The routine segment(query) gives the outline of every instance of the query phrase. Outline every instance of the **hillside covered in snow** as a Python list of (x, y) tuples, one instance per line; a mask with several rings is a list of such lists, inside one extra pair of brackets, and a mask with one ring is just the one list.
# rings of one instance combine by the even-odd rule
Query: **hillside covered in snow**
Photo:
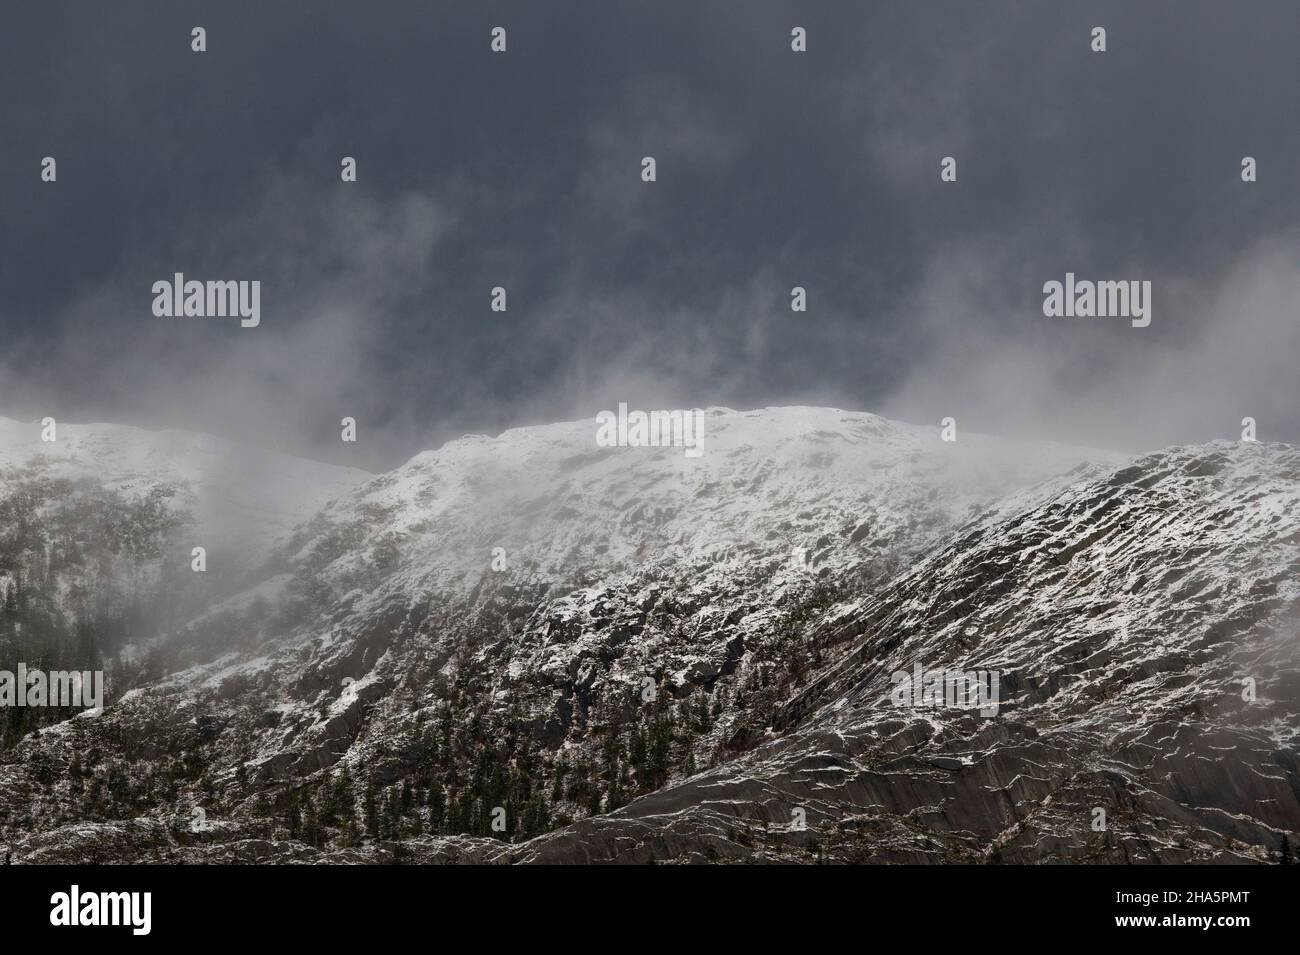
[[(1300, 512), (1296, 451), (1283, 445), (1221, 444), (1164, 451), (1128, 462), (1117, 454), (959, 434), (829, 408), (709, 409), (704, 456), (688, 459), (679, 448), (598, 448), (590, 420), (462, 438), (378, 477), (222, 447), (209, 438), (171, 433), (125, 441), (106, 425), (75, 432), (53, 463), (4, 451), (11, 497), (31, 466), (61, 481), (28, 523), (34, 541), (80, 480), (123, 505), (159, 498), (145, 564), (189, 559), (178, 526), (249, 555), (232, 586), (164, 617), (150, 669), (119, 688), (101, 717), (65, 721), (13, 739), (0, 765), (0, 838), (19, 861), (308, 861), (641, 861), (660, 860), (1103, 861), (1272, 860), (1297, 828), (1295, 587)], [(895, 704), (891, 675), (917, 666), (998, 671), (1003, 699), (996, 716)], [(38, 435), (32, 426), (5, 425), (4, 448)], [(1112, 822), (1092, 829), (1097, 807)]]
[[(118, 425), (61, 423), (49, 431), (41, 424), (0, 419), (0, 670), (13, 672), (18, 663), (50, 669), (106, 669), (119, 689), (162, 674), (161, 660), (145, 660), (195, 613), (230, 594), (244, 589), (288, 532), (334, 496), (350, 490), (369, 474), (245, 448), (207, 436), (173, 431), (152, 432)], [(11, 707), (4, 714), (0, 738), (10, 741), (44, 720), (65, 718), (67, 714)], [(203, 548), (201, 570), (195, 570), (195, 548)]]

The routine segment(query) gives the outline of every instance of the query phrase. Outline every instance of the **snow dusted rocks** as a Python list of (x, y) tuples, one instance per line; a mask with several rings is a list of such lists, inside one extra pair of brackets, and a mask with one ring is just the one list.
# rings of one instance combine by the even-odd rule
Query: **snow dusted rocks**
[[(773, 717), (773, 739), (730, 763), (633, 802), (622, 810), (527, 843), (513, 856), (521, 861), (781, 858), (871, 861), (1152, 862), (1275, 861), (1300, 830), (1300, 662), (1296, 642), (1300, 597), (1300, 452), (1288, 446), (1220, 443), (1152, 454), (1021, 509), (1014, 497), (852, 611), (826, 623), (855, 643)], [(999, 668), (1005, 687), (999, 716), (989, 720), (958, 710), (899, 708), (891, 702), (890, 674), (919, 660), (930, 666)], [(806, 829), (789, 825), (795, 807), (805, 811)]]
[[(1065, 472), (1083, 461), (1106, 457), (1062, 446), (1028, 444), (969, 434), (956, 443), (941, 442), (938, 428), (903, 425), (869, 414), (814, 408), (779, 408), (740, 413), (715, 407), (704, 412), (710, 443), (700, 459), (685, 459), (678, 448), (598, 447), (592, 421), (516, 429), (493, 439), (473, 435), (420, 455), (322, 510), (298, 538), (297, 562), (340, 591), (378, 576), (407, 589), (468, 590), (497, 582), (557, 584), (595, 582), (611, 574), (660, 566), (675, 571), (747, 564), (761, 557), (771, 572), (801, 547), (814, 571), (833, 560), (865, 562), (927, 543), (937, 532), (1008, 490)], [(493, 549), (504, 549), (504, 570), (493, 570)]]
[[(1125, 463), (1114, 455), (962, 435), (959, 442), (870, 415), (798, 407), (742, 413), (709, 409), (707, 454), (691, 461), (672, 449), (596, 447), (590, 421), (457, 440), (336, 498), (277, 548), (253, 587), (177, 629), (174, 672), (153, 677), (99, 718), (21, 741), (12, 775), (4, 837), (18, 856), (55, 857), (62, 827), (130, 820), (166, 823), (166, 851), (197, 860), (630, 861), (783, 858), (899, 861), (1269, 859), (1296, 828), (1296, 671), (1297, 451), (1280, 445), (1222, 444), (1160, 452)], [(890, 674), (922, 666), (999, 670), (999, 715), (895, 705)], [(159, 851), (157, 828), (132, 851), (112, 828), (113, 856), (144, 861)], [(214, 822), (198, 836), (179, 825), (197, 806)], [(73, 752), (94, 763), (69, 780)]]

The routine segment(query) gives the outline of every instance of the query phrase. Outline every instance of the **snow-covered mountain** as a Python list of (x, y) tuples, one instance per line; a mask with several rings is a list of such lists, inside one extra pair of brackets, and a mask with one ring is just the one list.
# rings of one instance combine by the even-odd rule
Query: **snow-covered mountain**
[(516, 583), (595, 581), (625, 571), (643, 572), (656, 566), (708, 575), (709, 569), (803, 550), (814, 570), (829, 562), (864, 562), (913, 550), (1007, 490), (1060, 474), (1088, 460), (1106, 460), (1104, 453), (965, 435), (957, 442), (942, 442), (939, 429), (898, 424), (874, 415), (813, 408), (766, 409), (743, 413), (717, 408), (705, 412), (706, 452), (699, 458), (686, 457), (680, 448), (600, 448), (592, 421), (509, 430), (497, 438), (466, 436), (374, 480), (323, 510), (299, 537), (292, 561), (341, 589), (374, 579), (375, 566), (394, 571), (402, 590), (485, 587), (497, 547), (506, 579)]
[[(1296, 825), (1296, 741), (1276, 727), (1294, 724), (1295, 672), (1282, 661), (1295, 636), (1296, 451), (1281, 446), (1221, 445), (1166, 451), (1126, 464), (1114, 454), (941, 432), (829, 408), (707, 412), (705, 456), (690, 460), (679, 449), (597, 448), (591, 421), (464, 438), (338, 495), (272, 548), (246, 589), (174, 628), (170, 671), (111, 701), (102, 717), (69, 721), (24, 739), (0, 774), (3, 838), (21, 860), (122, 859), (499, 859), (503, 861), (748, 858), (1019, 859), (1266, 857)], [(915, 665), (997, 668), (1004, 702), (997, 717), (892, 707), (890, 674)], [(1217, 739), (1249, 752), (1218, 762), (1243, 778), (1213, 770), (1197, 747)], [(1228, 706), (1229, 680), (1253, 675), (1262, 705)], [(1110, 841), (1094, 844), (1089, 813), (1110, 806)], [(1161, 764), (1149, 750), (1172, 738), (1181, 747)]]
[[(771, 740), (731, 763), (640, 799), (621, 811), (529, 843), (509, 857), (534, 861), (824, 857), (865, 861), (1087, 861), (1110, 862), (1269, 861), (1293, 853), (1300, 809), (1300, 452), (1290, 446), (1218, 443), (1151, 454), (1045, 499), (1013, 495), (990, 516), (974, 522), (882, 592), (828, 613), (815, 628), (834, 644), (849, 638), (854, 644), (775, 714)], [(918, 663), (927, 671), (999, 671), (1001, 705), (991, 719), (963, 709), (899, 705), (893, 674), (912, 673)], [(796, 809), (807, 827), (793, 825)]]
[(53, 441), (42, 441), (42, 424), (0, 418), (0, 494), (20, 480), (35, 478), (96, 487), (137, 501), (162, 488), (168, 492), (167, 506), (187, 522), (186, 538), (215, 556), (210, 569), (216, 574), (228, 569), (223, 562), (237, 563), (242, 570), (260, 564), (284, 535), (331, 500), (371, 477), (367, 472), (309, 461), (272, 451), (255, 450), (208, 435), (172, 430), (151, 431), (122, 425), (57, 423)]

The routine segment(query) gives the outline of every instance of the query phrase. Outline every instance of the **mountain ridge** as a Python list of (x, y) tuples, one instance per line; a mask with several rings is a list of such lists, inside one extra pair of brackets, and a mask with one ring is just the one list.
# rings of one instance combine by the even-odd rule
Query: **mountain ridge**
[[(1050, 647), (1021, 634), (1007, 645), (1020, 662), (1004, 672), (1007, 700), (996, 718), (877, 711), (883, 671), (910, 667), (907, 648), (928, 647), (926, 663), (977, 665), (978, 628), (1037, 619), (1081, 651), (1099, 637), (1082, 625), (1122, 606), (1118, 561), (1139, 559), (1193, 577), (1249, 545), (1230, 536), (1232, 504), (1263, 486), (1260, 562), (1292, 561), (1294, 448), (1221, 442), (1126, 458), (962, 434), (954, 446), (930, 429), (832, 409), (709, 410), (704, 461), (684, 459), (680, 449), (595, 449), (593, 423), (573, 422), (449, 443), (333, 498), (273, 550), (253, 587), (176, 631), (174, 663), (98, 717), (25, 739), (1, 771), (12, 793), (37, 793), (34, 818), (2, 837), (27, 861), (64, 859), (94, 843), (116, 858), (210, 860), (631, 861), (779, 860), (990, 861), (1235, 859), (1266, 862), (1295, 810), (1281, 801), (1271, 818), (1241, 813), (1223, 777), (1189, 776), (1198, 756), (1173, 767), (1241, 816), (1235, 827), (1208, 823), (1181, 793), (1093, 757), (1099, 735), (1026, 723), (1025, 695), (1073, 678)], [(1093, 792), (1134, 790), (1141, 833), (1094, 846), (1078, 814), (1052, 818), (1051, 801), (1085, 797), (1061, 782), (1077, 769)], [(1156, 610), (1182, 626), (1234, 593), (1223, 628), (1239, 613), (1288, 614), (1292, 596), (1185, 586), (1150, 590)], [(1141, 651), (1120, 670), (1096, 672), (1097, 693), (1124, 696), (1131, 674), (1185, 669), (1205, 700), (1209, 677), (1178, 655), (1195, 642), (1184, 633), (1169, 654)], [(1033, 705), (1069, 724), (1090, 712), (1091, 696), (1054, 693)], [(68, 780), (73, 752), (95, 753), (96, 799)], [(1137, 732), (1173, 732), (1154, 709), (1135, 706)], [(1147, 830), (1177, 823), (1187, 849), (1162, 847)], [(1214, 725), (1230, 739), (1261, 739), (1253, 723)], [(1292, 679), (1270, 643), (1269, 688)], [(1293, 758), (1294, 740), (1280, 740), (1261, 759)], [(195, 831), (184, 821), (201, 807), (214, 828)], [(1060, 595), (1045, 609), (1029, 598), (1045, 587)], [(1244, 774), (1272, 764), (1242, 757), (1233, 764)], [(507, 570), (492, 570), (493, 547), (505, 546)], [(1277, 802), (1283, 791), (1263, 781), (1251, 788)], [(804, 809), (807, 829), (790, 828), (792, 809)], [(974, 809), (957, 809), (944, 793), (961, 793)], [(894, 767), (884, 774), (854, 765), (861, 760)], [(494, 808), (507, 820), (505, 833), (491, 828)], [(81, 818), (75, 840), (59, 819)], [(1034, 783), (1036, 761), (1054, 769)], [(1281, 586), (1273, 569), (1258, 586)], [(1027, 678), (1026, 658), (1044, 671)]]

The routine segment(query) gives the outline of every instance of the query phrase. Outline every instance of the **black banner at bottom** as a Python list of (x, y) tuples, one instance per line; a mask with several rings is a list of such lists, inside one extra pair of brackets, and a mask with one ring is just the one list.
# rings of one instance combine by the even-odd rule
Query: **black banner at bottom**
[(1042, 931), (1069, 938), (1186, 938), (1192, 934), (1228, 944), (1252, 933), (1294, 931), (1297, 880), (1295, 867), (876, 867), (838, 868), (838, 874), (725, 868), (695, 883), (696, 872), (675, 877), (583, 872), (506, 871), (502, 868), (284, 866), (280, 867), (0, 867), (9, 940), (50, 933), (89, 942), (112, 940), (130, 945), (184, 941), (369, 942), (419, 926), (472, 925), (476, 934), (501, 935), (569, 932), (581, 921), (593, 947), (618, 946), (651, 926), (669, 919), (678, 931), (696, 922), (743, 935), (748, 925), (767, 935), (774, 917), (794, 920), (847, 918), (864, 929), (899, 927), (921, 940), (937, 930), (946, 938), (970, 937), (962, 930), (996, 926), (1003, 931)]

